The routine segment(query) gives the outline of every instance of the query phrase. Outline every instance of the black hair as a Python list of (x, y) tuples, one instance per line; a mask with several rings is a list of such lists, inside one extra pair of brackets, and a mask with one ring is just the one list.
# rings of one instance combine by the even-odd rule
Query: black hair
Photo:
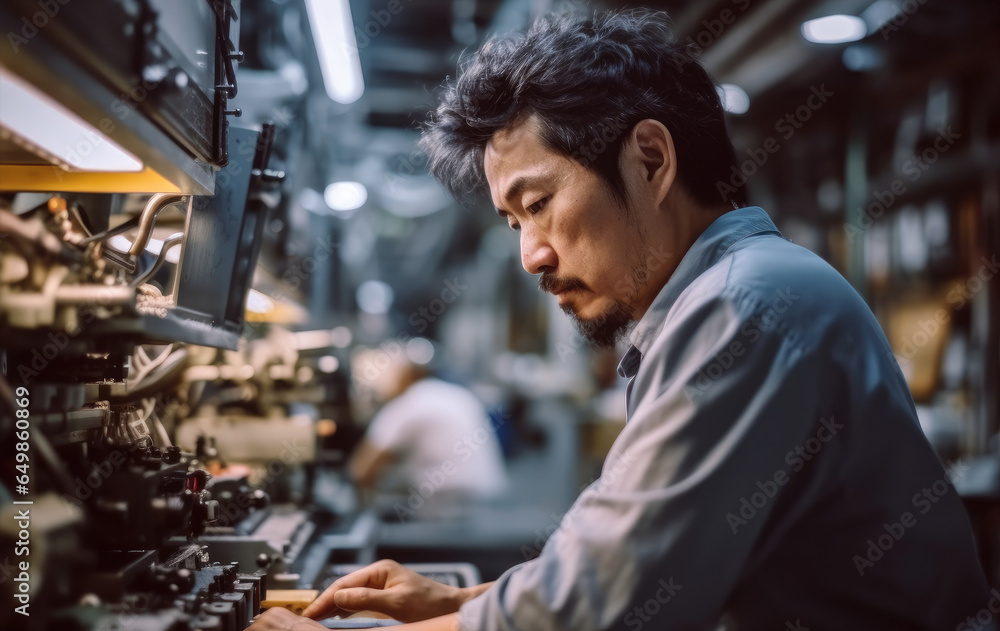
[(485, 185), (483, 161), (485, 146), (494, 133), (533, 115), (539, 120), (541, 140), (548, 148), (574, 159), (601, 177), (614, 196), (623, 204), (627, 195), (619, 166), (620, 150), (635, 124), (647, 118), (662, 122), (672, 135), (678, 162), (678, 179), (697, 202), (712, 209), (734, 202), (743, 206), (743, 187), (730, 187), (730, 170), (735, 164), (734, 150), (726, 129), (724, 112), (714, 81), (686, 49), (675, 44), (664, 13), (635, 9), (627, 12), (601, 12), (589, 17), (571, 14), (551, 15), (539, 18), (523, 37), (509, 36), (491, 39), (460, 67), (458, 78), (446, 82), (442, 101), (425, 126), (421, 146), (428, 156), (430, 170), (459, 200)]

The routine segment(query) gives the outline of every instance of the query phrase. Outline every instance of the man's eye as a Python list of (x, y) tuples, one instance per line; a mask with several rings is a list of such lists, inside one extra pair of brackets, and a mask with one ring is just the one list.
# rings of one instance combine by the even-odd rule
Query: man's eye
[(509, 221), (509, 228), (514, 231), (518, 231), (521, 229), (520, 228), (519, 224), (515, 221), (511, 221), (510, 223)]
[(541, 211), (546, 205), (550, 198), (547, 196), (535, 202), (526, 208), (527, 211), (532, 214), (535, 214)]

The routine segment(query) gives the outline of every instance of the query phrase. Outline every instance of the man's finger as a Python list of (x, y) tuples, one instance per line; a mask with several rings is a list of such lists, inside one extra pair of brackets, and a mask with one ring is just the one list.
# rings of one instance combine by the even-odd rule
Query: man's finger
[(302, 612), (301, 616), (316, 620), (320, 620), (339, 615), (343, 616), (348, 612), (338, 607), (334, 601), (335, 592), (328, 591), (319, 597)]
[(312, 603), (302, 612), (303, 616), (318, 620), (343, 613), (335, 603), (334, 597), (340, 590), (348, 588), (369, 588), (382, 589), (387, 579), (387, 574), (384, 569), (376, 565), (367, 567), (342, 577), (334, 582)]
[(383, 590), (363, 587), (341, 589), (335, 595), (336, 606), (349, 611), (357, 611), (368, 610), (385, 613), (385, 607), (392, 595)]
[(344, 576), (332, 583), (328, 591), (339, 589), (363, 587), (383, 589), (388, 578), (388, 570), (380, 563), (375, 563)]
[(325, 592), (305, 608), (302, 613), (303, 616), (317, 620), (323, 618), (330, 617), (330, 615), (325, 615), (328, 606), (333, 604), (332, 594), (327, 598), (327, 592)]

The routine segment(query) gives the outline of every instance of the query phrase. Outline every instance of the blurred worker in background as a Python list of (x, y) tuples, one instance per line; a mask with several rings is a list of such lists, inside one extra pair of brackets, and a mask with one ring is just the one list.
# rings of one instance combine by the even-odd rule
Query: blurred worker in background
[[(742, 186), (732, 179), (737, 163), (715, 84), (687, 49), (675, 45), (662, 14), (637, 13), (544, 17), (523, 37), (489, 41), (448, 87), (423, 139), (432, 172), (457, 194), (487, 185), (497, 211), (519, 235), (523, 266), (577, 323), (581, 333), (595, 345), (608, 346), (627, 333), (631, 343), (617, 369), (625, 379), (628, 422), (606, 459), (600, 480), (586, 488), (537, 557), (508, 570), (495, 583), (460, 589), (436, 583), (387, 560), (335, 581), (304, 614), (316, 619), (347, 610), (372, 609), (412, 623), (406, 630), (596, 631), (609, 629), (878, 631), (995, 628), (995, 619), (970, 618), (994, 604), (978, 561), (968, 515), (918, 424), (912, 398), (884, 335), (869, 308), (838, 272), (816, 255), (784, 239), (763, 208), (745, 207)], [(312, 623), (281, 612), (265, 615), (263, 628), (312, 628)]]
[(384, 516), (402, 521), (460, 517), (464, 508), (475, 502), (496, 497), (506, 488), (507, 480), (502, 455), (485, 406), (474, 394), (464, 387), (435, 378), (426, 364), (418, 364), (400, 352), (372, 384), (385, 404), (373, 417), (367, 429), (365, 437), (352, 456), (348, 470), (360, 488), (375, 490), (374, 504)]

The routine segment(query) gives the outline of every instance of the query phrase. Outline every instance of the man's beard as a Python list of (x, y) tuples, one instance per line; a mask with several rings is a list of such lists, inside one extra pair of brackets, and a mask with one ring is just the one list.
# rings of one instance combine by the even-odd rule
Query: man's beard
[(619, 340), (624, 337), (633, 321), (632, 311), (627, 304), (616, 299), (608, 310), (596, 317), (584, 319), (579, 317), (568, 306), (562, 309), (572, 319), (582, 337), (594, 348), (613, 348)]
[[(634, 321), (634, 305), (639, 294), (639, 289), (648, 281), (648, 269), (635, 263), (630, 272), (631, 290), (624, 294), (625, 300), (616, 296), (607, 310), (593, 318), (581, 318), (568, 305), (561, 308), (573, 321), (582, 337), (594, 348), (613, 348), (619, 340), (625, 336)], [(547, 273), (539, 277), (539, 290), (555, 294), (573, 289), (590, 290), (582, 280), (572, 277), (560, 280)]]

